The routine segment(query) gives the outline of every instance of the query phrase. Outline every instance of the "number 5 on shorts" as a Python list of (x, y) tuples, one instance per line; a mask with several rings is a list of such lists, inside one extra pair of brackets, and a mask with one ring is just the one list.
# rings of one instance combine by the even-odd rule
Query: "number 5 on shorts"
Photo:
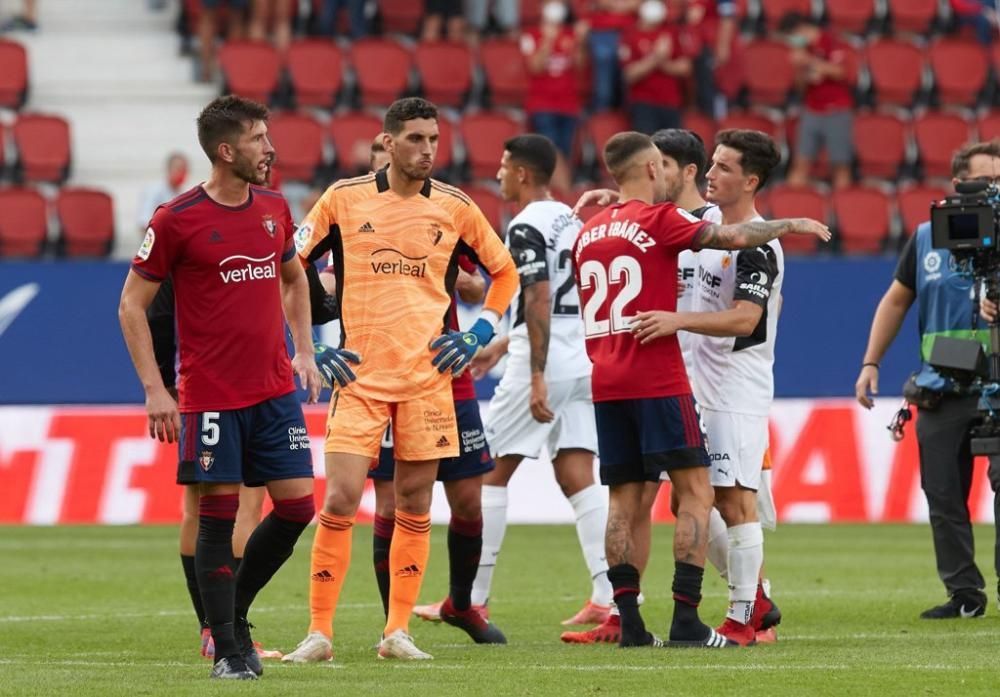
[(220, 426), (217, 422), (220, 416), (220, 412), (206, 412), (202, 414), (202, 431), (201, 442), (206, 446), (212, 446), (217, 445), (220, 439)]

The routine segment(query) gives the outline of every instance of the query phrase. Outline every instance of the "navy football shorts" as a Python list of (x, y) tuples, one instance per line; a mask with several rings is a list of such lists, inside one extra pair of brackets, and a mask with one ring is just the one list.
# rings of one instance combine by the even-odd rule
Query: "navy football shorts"
[[(441, 459), (436, 480), (443, 482), (459, 480), (481, 475), (494, 469), (495, 464), (489, 452), (486, 441), (477, 399), (455, 401), (456, 420), (460, 441), (460, 453), (457, 457)], [(379, 457), (376, 465), (367, 473), (370, 478), (378, 480), (393, 480), (395, 465), (390, 424), (384, 435)]]
[(270, 481), (286, 479), (313, 477), (312, 457), (301, 405), (295, 391), (245, 408), (230, 411), (186, 413), (181, 415), (180, 454), (177, 479), (178, 484), (211, 483), (244, 483), (249, 486), (260, 486)]
[(600, 461), (600, 476), (602, 484), (609, 485), (659, 480), (661, 472), (692, 467), (708, 467), (710, 463), (705, 444), (705, 437), (693, 395), (609, 401), (595, 403)]

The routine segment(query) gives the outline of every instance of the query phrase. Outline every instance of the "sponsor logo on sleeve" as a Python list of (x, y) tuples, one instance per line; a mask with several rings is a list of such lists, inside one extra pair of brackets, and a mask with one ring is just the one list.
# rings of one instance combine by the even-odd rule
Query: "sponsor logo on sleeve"
[(155, 243), (155, 233), (153, 227), (148, 227), (144, 238), (138, 250), (137, 255), (138, 258), (144, 261), (148, 259)]
[(294, 235), (294, 242), (297, 252), (301, 253), (305, 248), (312, 236), (313, 229), (312, 224), (307, 222), (298, 227)]

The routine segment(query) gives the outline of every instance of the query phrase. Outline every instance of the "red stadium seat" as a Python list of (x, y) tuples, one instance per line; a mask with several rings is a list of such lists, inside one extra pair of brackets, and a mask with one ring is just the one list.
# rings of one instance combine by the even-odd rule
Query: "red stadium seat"
[(906, 158), (907, 148), (907, 127), (903, 120), (894, 114), (886, 113), (860, 113), (854, 118), (853, 129), (854, 150), (860, 169), (860, 175), (890, 179), (896, 177)]
[(461, 122), (459, 128), (465, 147), (470, 176), (474, 179), (494, 179), (503, 153), (503, 144), (509, 139), (521, 133), (524, 128), (521, 123), (503, 113), (484, 111), (466, 115)]
[(484, 41), (480, 47), (480, 58), (489, 94), (490, 103), (494, 106), (522, 106), (528, 84), (528, 77), (520, 47), (516, 41), (498, 39)]
[(780, 145), (784, 139), (784, 130), (779, 122), (762, 113), (750, 111), (732, 110), (718, 123), (718, 130), (733, 129), (743, 129), (761, 131), (768, 135)]
[(436, 172), (443, 173), (444, 178), (450, 178), (448, 171), (453, 166), (455, 158), (454, 145), (454, 125), (444, 114), (439, 113), (438, 123), (439, 131), (438, 147), (434, 165)]
[(929, 60), (941, 104), (974, 107), (989, 77), (989, 60), (985, 49), (976, 40), (966, 40), (945, 38), (932, 43), (929, 50)]
[(790, 12), (795, 12), (805, 17), (810, 17), (812, 14), (812, 7), (811, 0), (761, 0), (760, 4), (762, 13), (769, 29), (776, 29), (784, 15)]
[(718, 127), (714, 119), (697, 111), (689, 111), (684, 113), (682, 120), (683, 127), (694, 132), (703, 140), (706, 149), (710, 154), (714, 144), (714, 140)]
[(980, 141), (989, 141), (1000, 137), (1000, 111), (992, 111), (981, 115), (977, 121), (977, 128)]
[(471, 52), (465, 43), (438, 42), (430, 44), (426, 43), (418, 44), (413, 55), (425, 97), (437, 105), (461, 108), (472, 85), (472, 67), (473, 61)]
[(520, 8), (519, 19), (521, 27), (531, 27), (535, 26), (540, 22), (541, 16), (541, 12), (544, 0), (520, 0)]
[(974, 139), (970, 123), (963, 116), (954, 113), (928, 112), (914, 119), (913, 130), (919, 156), (925, 177), (949, 177), (951, 173), (951, 159), (956, 150)]
[(855, 186), (847, 188), (834, 190), (831, 196), (831, 203), (837, 222), (838, 235), (841, 251), (849, 253), (878, 253), (889, 235), (891, 227), (891, 204), (889, 196), (880, 188), (865, 186)]
[(278, 86), (281, 69), (281, 59), (276, 49), (267, 41), (229, 41), (224, 44), (219, 52), (219, 63), (223, 73), (226, 91), (267, 104)]
[(0, 107), (17, 110), (23, 106), (27, 98), (28, 84), (28, 73), (27, 56), (24, 46), (17, 42), (0, 39)]
[(60, 230), (60, 246), (62, 253), (68, 256), (106, 256), (110, 251), (114, 236), (114, 216), (111, 196), (104, 191), (86, 188), (63, 188), (59, 193), (54, 203)]
[(910, 106), (921, 88), (924, 56), (920, 48), (911, 42), (891, 39), (880, 39), (869, 44), (867, 50), (867, 61), (877, 103)]
[(924, 184), (919, 184), (899, 190), (897, 197), (897, 203), (901, 220), (903, 233), (908, 236), (912, 235), (919, 224), (927, 221), (931, 218), (929, 213), (931, 202), (944, 198), (948, 193), (945, 188)]
[(936, 18), (938, 9), (938, 0), (888, 0), (888, 8), (892, 21), (893, 26), (896, 31), (910, 32), (922, 35), (928, 34), (932, 25)]
[(502, 238), (505, 234), (504, 221), (504, 203), (494, 188), (478, 185), (471, 185), (461, 189), (470, 197), (482, 211), (489, 223)]
[(745, 45), (742, 50), (742, 61), (744, 72), (744, 82), (749, 94), (751, 104), (782, 107), (786, 104), (789, 93), (794, 84), (794, 73), (790, 60), (789, 47), (781, 42), (769, 40), (755, 40)]
[(395, 41), (380, 39), (363, 39), (354, 42), (351, 47), (351, 58), (357, 78), (362, 102), (365, 106), (377, 105), (385, 107), (401, 95), (407, 88), (412, 61), (412, 55), (403, 45)]
[(287, 55), (287, 65), (296, 104), (300, 107), (306, 106), (332, 108), (336, 102), (343, 80), (342, 69), (343, 58), (340, 49), (330, 41), (306, 39), (294, 42), (289, 48)]
[(837, 31), (864, 34), (876, 13), (876, 0), (826, 0), (826, 8), (831, 28)]
[(0, 189), (0, 259), (18, 256), (38, 256), (43, 250), (47, 236), (47, 211), (46, 202), (42, 195), (33, 189), (21, 188)]
[(17, 174), (21, 181), (41, 181), (59, 183), (64, 182), (69, 173), (71, 154), (69, 123), (60, 116), (36, 114), (21, 114), (14, 126), (14, 141), (18, 151)]
[(592, 116), (586, 123), (584, 127), (586, 136), (593, 145), (595, 153), (595, 159), (602, 170), (600, 176), (605, 176), (604, 169), (605, 165), (603, 153), (604, 146), (611, 137), (619, 132), (631, 130), (630, 120), (623, 112), (603, 112)]
[(419, 31), (424, 13), (424, 0), (378, 0), (379, 14), (381, 18), (383, 33), (397, 33), (414, 35)]
[[(818, 190), (810, 186), (796, 187), (780, 184), (764, 190), (765, 205), (763, 207), (769, 210), (772, 218), (790, 218), (807, 217), (825, 222), (828, 218), (828, 214), (826, 197)], [(817, 242), (815, 236), (795, 235), (787, 235), (781, 239), (782, 248), (789, 253), (813, 253), (816, 249)]]
[(361, 160), (355, 161), (357, 146), (359, 142), (369, 149), (372, 141), (382, 130), (382, 121), (377, 117), (371, 114), (363, 112), (349, 112), (332, 117), (328, 129), (335, 151), (335, 157), (338, 171), (342, 174), (354, 174), (356, 168), (360, 168)]
[(268, 126), (270, 140), (273, 144), (277, 154), (277, 162), (284, 178), (296, 181), (311, 183), (316, 180), (318, 168), (323, 164), (323, 126), (313, 117), (305, 113), (276, 113), (271, 116)]

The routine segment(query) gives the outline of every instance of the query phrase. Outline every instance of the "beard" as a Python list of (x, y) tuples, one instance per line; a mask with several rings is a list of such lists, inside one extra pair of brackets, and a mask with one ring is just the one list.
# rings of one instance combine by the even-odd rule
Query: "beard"
[(250, 184), (261, 186), (265, 186), (269, 183), (270, 173), (270, 167), (273, 161), (273, 157), (267, 160), (267, 168), (262, 171), (248, 158), (238, 154), (232, 166), (232, 173), (238, 178)]
[(424, 171), (417, 165), (395, 163), (393, 164), (398, 165), (399, 171), (404, 175), (411, 180), (427, 180), (431, 175), (431, 170)]

